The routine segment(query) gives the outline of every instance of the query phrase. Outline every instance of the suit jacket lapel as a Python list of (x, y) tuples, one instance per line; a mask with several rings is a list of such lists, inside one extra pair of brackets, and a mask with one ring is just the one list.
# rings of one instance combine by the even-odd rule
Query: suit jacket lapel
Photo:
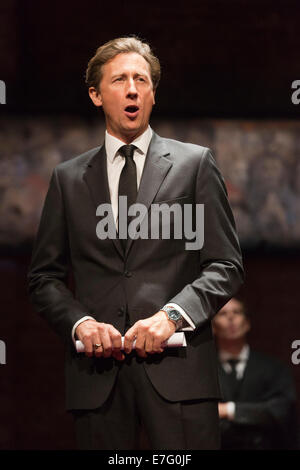
[[(171, 167), (172, 163), (168, 159), (164, 158), (169, 152), (165, 144), (163, 139), (159, 137), (156, 133), (154, 133), (150, 143), (145, 162), (136, 202), (145, 205), (148, 213), (150, 205), (155, 197), (163, 181)], [(134, 240), (130, 237), (127, 243), (125, 256), (127, 257)]]
[[(105, 145), (103, 144), (98, 152), (90, 159), (83, 177), (90, 191), (92, 199), (96, 209), (100, 204), (107, 203), (111, 204), (108, 181), (107, 170), (106, 158)], [(122, 258), (124, 257), (124, 253), (119, 239), (112, 239), (116, 249)]]

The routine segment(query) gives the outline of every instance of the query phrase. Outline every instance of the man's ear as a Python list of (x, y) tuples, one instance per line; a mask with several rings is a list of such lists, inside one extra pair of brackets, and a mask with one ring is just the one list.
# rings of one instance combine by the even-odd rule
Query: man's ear
[(155, 105), (155, 98), (156, 90), (157, 89), (153, 90), (153, 105)]
[(94, 87), (90, 87), (88, 91), (89, 93), (89, 95), (95, 106), (99, 107), (102, 106), (102, 100), (100, 92)]

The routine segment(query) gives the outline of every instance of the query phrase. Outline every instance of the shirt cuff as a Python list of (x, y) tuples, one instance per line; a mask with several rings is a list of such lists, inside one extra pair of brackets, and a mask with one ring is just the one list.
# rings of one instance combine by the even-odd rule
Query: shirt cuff
[(235, 416), (235, 403), (233, 402), (227, 402), (227, 412), (228, 418), (229, 420), (233, 420)]
[(192, 331), (196, 329), (196, 328), (193, 322), (189, 316), (187, 314), (180, 306), (175, 303), (169, 303), (164, 306), (169, 306), (173, 308), (178, 311), (190, 326), (184, 327), (179, 330), (181, 331)]
[(91, 319), (91, 320), (95, 320), (96, 322), (95, 318), (94, 318), (90, 316), (84, 316), (75, 323), (72, 329), (72, 334), (71, 332), (73, 343), (74, 341), (74, 345), (76, 345), (75, 335), (75, 331), (78, 325), (86, 320)]

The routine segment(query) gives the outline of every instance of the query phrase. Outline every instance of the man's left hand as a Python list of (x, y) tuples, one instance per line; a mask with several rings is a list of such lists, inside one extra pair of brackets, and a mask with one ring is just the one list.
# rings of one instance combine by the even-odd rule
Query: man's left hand
[(164, 351), (161, 344), (169, 338), (176, 330), (175, 323), (168, 319), (167, 314), (161, 310), (149, 318), (138, 321), (126, 332), (124, 342), (124, 350), (128, 355), (132, 350), (133, 342), (136, 340), (135, 350), (140, 357), (146, 358), (148, 354), (160, 353)]
[(220, 419), (228, 419), (228, 410), (227, 403), (221, 402), (218, 404), (218, 408), (219, 414)]

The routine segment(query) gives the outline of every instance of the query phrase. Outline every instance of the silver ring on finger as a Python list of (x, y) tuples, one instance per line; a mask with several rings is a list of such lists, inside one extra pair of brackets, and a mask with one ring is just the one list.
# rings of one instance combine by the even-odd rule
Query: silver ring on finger
[(96, 343), (93, 345), (93, 349), (96, 350), (100, 348), (101, 346), (102, 348), (102, 344), (100, 343)]

